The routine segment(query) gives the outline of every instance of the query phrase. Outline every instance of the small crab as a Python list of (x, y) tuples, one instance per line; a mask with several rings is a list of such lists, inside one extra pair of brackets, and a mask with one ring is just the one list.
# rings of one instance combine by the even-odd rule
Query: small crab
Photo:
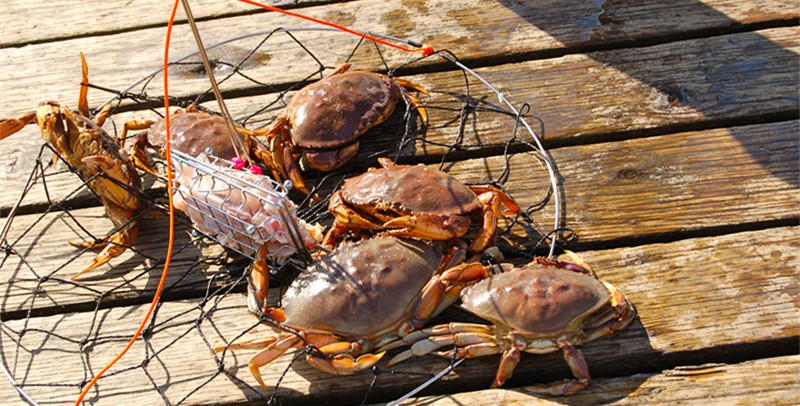
[[(477, 262), (468, 262), (450, 266), (460, 257), (441, 249), (442, 245), (388, 236), (381, 236), (348, 245), (343, 245), (311, 266), (293, 281), (282, 298), (283, 308), (277, 309), (265, 306), (268, 281), (268, 268), (264, 260), (264, 250), (259, 248), (259, 257), (250, 268), (249, 310), (280, 323), (285, 332), (278, 337), (231, 345), (227, 348), (263, 349), (249, 363), (250, 371), (263, 388), (267, 389), (258, 369), (271, 362), (290, 348), (303, 348), (309, 345), (317, 347), (321, 355), (307, 354), (307, 362), (316, 368), (331, 374), (346, 375), (370, 368), (384, 356), (385, 352), (371, 353), (372, 350), (406, 335), (457, 299), (462, 288), (488, 276), (489, 268)], [(222, 351), (227, 347), (219, 346), (215, 351)]]
[[(239, 126), (236, 129), (238, 139), (232, 140), (227, 126), (224, 117), (200, 111), (194, 106), (190, 106), (185, 112), (178, 110), (170, 119), (171, 141), (171, 147), (191, 156), (195, 157), (209, 151), (216, 157), (231, 161), (241, 158), (240, 153), (271, 166), (271, 155), (265, 146), (254, 139), (255, 133)], [(147, 146), (156, 149), (161, 156), (165, 158), (166, 134), (166, 119), (156, 120), (133, 120), (126, 122), (121, 137), (125, 139), (128, 131), (148, 129), (138, 134), (134, 143), (131, 148), (131, 155), (139, 168), (155, 176), (159, 176), (157, 172), (149, 162), (146, 152)]]
[[(300, 174), (298, 162), (301, 156), (310, 167), (322, 171), (331, 171), (340, 167), (353, 158), (359, 147), (358, 138), (370, 129), (390, 117), (399, 101), (404, 98), (415, 108), (419, 100), (404, 91), (413, 90), (428, 95), (425, 89), (405, 79), (395, 78), (369, 71), (348, 71), (350, 64), (345, 64), (329, 76), (303, 88), (294, 95), (286, 108), (265, 132), (275, 165), (271, 168), (277, 180), (289, 179), (299, 186), (304, 186), (305, 182)], [(417, 107), (420, 117), (427, 123), (427, 115), (423, 108)]]
[(556, 395), (572, 395), (584, 389), (591, 379), (583, 354), (575, 347), (626, 327), (636, 315), (635, 308), (623, 294), (609, 283), (599, 281), (593, 271), (574, 254), (569, 252), (575, 264), (541, 258), (520, 268), (505, 266), (507, 271), (492, 276), (462, 291), (462, 306), (471, 312), (492, 322), (491, 326), (469, 323), (450, 323), (419, 330), (407, 336), (404, 341), (414, 345), (390, 361), (390, 366), (408, 358), (433, 352), (443, 346), (456, 345), (456, 349), (433, 353), (445, 357), (468, 358), (503, 353), (492, 387), (500, 387), (510, 378), (523, 352), (542, 354), (561, 350), (576, 379), (557, 382), (550, 385), (525, 388), (535, 392)]
[[(139, 227), (137, 212), (146, 205), (141, 198), (143, 188), (142, 181), (125, 152), (118, 147), (117, 140), (111, 137), (102, 127), (112, 106), (107, 104), (95, 117), (91, 116), (87, 98), (88, 90), (88, 67), (84, 56), (81, 52), (82, 80), (78, 103), (78, 111), (74, 112), (54, 101), (41, 102), (37, 110), (14, 119), (3, 120), (0, 124), (0, 140), (20, 130), (27, 124), (35, 122), (39, 127), (44, 140), (79, 176), (101, 200), (109, 217), (118, 230), (104, 241), (69, 241), (71, 245), (80, 248), (103, 248), (90, 265), (72, 277), (73, 280), (121, 255), (137, 238)], [(55, 155), (50, 166), (56, 163)]]
[[(347, 180), (341, 188), (332, 195), (329, 204), (329, 210), (336, 219), (323, 241), (323, 245), (333, 248), (338, 237), (350, 230), (384, 230), (392, 235), (435, 240), (449, 240), (461, 237), (467, 233), (472, 220), (479, 220), (482, 224), (469, 246), (472, 252), (481, 252), (495, 236), (499, 216), (519, 213), (520, 208), (512, 198), (495, 186), (465, 186), (449, 174), (421, 165), (396, 165), (387, 158), (378, 158), (382, 168), (372, 169), (361, 175)], [(502, 211), (502, 206), (506, 207), (507, 211)]]

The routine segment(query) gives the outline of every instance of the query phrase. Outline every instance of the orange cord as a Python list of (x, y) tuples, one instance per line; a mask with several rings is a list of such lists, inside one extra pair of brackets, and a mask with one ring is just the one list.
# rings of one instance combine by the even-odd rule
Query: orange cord
[(417, 48), (409, 48), (396, 44), (388, 42), (361, 32), (353, 30), (343, 26), (308, 16), (255, 2), (251, 0), (239, 0), (239, 1), (262, 8), (269, 11), (278, 12), (287, 15), (303, 19), (340, 30), (366, 39), (380, 44), (402, 50), (407, 52), (414, 53), (418, 52), (422, 54), (423, 57), (428, 56), (435, 52), (432, 46), (425, 46)]
[(173, 176), (170, 155), (170, 133), (168, 87), (168, 69), (169, 46), (172, 28), (176, 14), (179, 0), (175, 0), (170, 19), (167, 28), (165, 45), (163, 70), (164, 74), (164, 103), (166, 111), (165, 118), (166, 137), (167, 175), (167, 186), (169, 206), (169, 231), (167, 252), (163, 271), (153, 299), (147, 313), (143, 319), (139, 327), (125, 348), (96, 375), (93, 378), (83, 390), (74, 405), (79, 406), (89, 391), (96, 383), (101, 376), (126, 354), (140, 336), (155, 308), (162, 293), (171, 260), (173, 250), (174, 234), (174, 209), (172, 201), (173, 194), (172, 183)]

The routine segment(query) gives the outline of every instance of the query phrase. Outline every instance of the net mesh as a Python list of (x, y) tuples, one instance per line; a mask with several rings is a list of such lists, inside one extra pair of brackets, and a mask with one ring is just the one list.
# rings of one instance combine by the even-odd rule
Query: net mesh
[[(376, 157), (389, 157), (400, 163), (429, 163), (469, 184), (493, 184), (526, 205), (519, 216), (501, 225), (498, 244), (506, 258), (544, 254), (553, 235), (566, 238), (558, 228), (541, 225), (557, 217), (552, 198), (557, 193), (547, 180), (548, 162), (525, 119), (529, 108), (508, 105), (501, 92), (464, 67), (454, 54), (444, 51), (420, 58), (336, 31), (313, 29), (281, 29), (234, 38), (209, 47), (213, 69), (236, 121), (250, 129), (267, 127), (284, 108), (297, 90), (347, 62), (358, 68), (407, 77), (427, 89), (431, 96), (420, 96), (420, 106), (429, 112), (427, 125), (409, 99), (384, 123), (362, 136), (357, 158), (333, 172), (304, 171), (307, 184), (318, 200), (292, 191), (290, 205), (304, 223), (328, 225), (333, 221), (326, 208), (330, 195), (346, 179), (377, 165)], [(165, 186), (162, 180), (145, 175), (144, 205), (133, 220), (142, 224), (138, 238), (119, 258), (75, 281), (70, 279), (94, 257), (95, 250), (68, 247), (66, 239), (102, 241), (117, 231), (91, 190), (65, 163), (48, 168), (52, 147), (43, 146), (17, 208), (8, 212), (2, 242), (2, 282), (4, 290), (0, 328), (1, 360), (14, 387), (31, 401), (46, 403), (69, 400), (127, 343), (151, 298), (164, 263), (167, 224)], [(442, 369), (445, 362), (429, 373), (402, 366), (386, 370), (377, 369), (350, 377), (327, 376), (296, 360), (315, 349), (288, 354), (261, 370), (272, 391), (264, 392), (251, 377), (247, 365), (254, 351), (214, 351), (217, 346), (274, 335), (248, 312), (244, 294), (247, 284), (245, 272), (257, 242), (245, 225), (233, 225), (228, 235), (241, 244), (226, 243), (226, 233), (193, 226), (191, 219), (180, 214), (170, 274), (162, 299), (144, 334), (129, 354), (101, 379), (85, 401), (93, 404), (130, 399), (137, 403), (191, 404), (205, 402), (307, 402), (316, 399), (339, 403), (376, 402), (398, 397)], [(113, 107), (107, 130), (118, 135), (124, 121), (134, 116), (162, 115), (158, 70), (124, 90), (102, 86), (103, 78), (93, 78), (90, 88), (108, 92)], [(170, 64), (171, 104), (182, 106), (194, 105), (211, 114), (217, 114), (201, 61), (194, 54)], [(304, 261), (273, 261), (270, 303), (279, 306), (280, 292), (303, 267)], [(348, 394), (330, 394), (328, 387), (347, 381)], [(187, 197), (208, 212), (215, 210), (210, 200)], [(242, 216), (237, 212), (226, 214), (225, 221)]]

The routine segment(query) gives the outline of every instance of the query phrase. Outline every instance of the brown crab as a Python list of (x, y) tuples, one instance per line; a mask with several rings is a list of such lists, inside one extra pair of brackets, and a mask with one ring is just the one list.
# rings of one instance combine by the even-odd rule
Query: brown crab
[[(78, 111), (74, 112), (54, 101), (41, 102), (37, 110), (14, 119), (3, 120), (0, 124), (0, 140), (20, 130), (29, 123), (36, 122), (46, 143), (69, 165), (101, 200), (109, 217), (119, 230), (104, 241), (70, 241), (71, 245), (81, 248), (103, 248), (88, 267), (72, 277), (72, 279), (101, 266), (122, 253), (137, 239), (139, 227), (136, 212), (145, 205), (140, 197), (143, 189), (141, 179), (124, 151), (119, 148), (117, 141), (101, 128), (108, 116), (111, 105), (107, 105), (92, 119), (87, 100), (88, 86), (88, 69), (85, 58), (81, 53), (82, 79), (78, 103)], [(57, 161), (54, 155), (52, 165)]]
[[(348, 245), (343, 245), (311, 266), (293, 281), (282, 299), (283, 308), (275, 309), (266, 306), (268, 272), (263, 250), (259, 250), (259, 258), (251, 265), (249, 304), (251, 310), (281, 323), (288, 330), (296, 333), (284, 332), (278, 337), (231, 345), (227, 348), (263, 349), (249, 362), (250, 371), (263, 388), (268, 388), (260, 376), (259, 368), (271, 362), (290, 348), (303, 348), (310, 344), (318, 348), (322, 356), (310, 354), (306, 357), (308, 363), (320, 370), (333, 374), (347, 375), (370, 368), (383, 357), (384, 352), (370, 353), (373, 349), (404, 336), (457, 299), (462, 288), (488, 276), (489, 268), (478, 263), (462, 263), (451, 267), (452, 262), (458, 262), (458, 255), (445, 254), (440, 245), (389, 236), (382, 236)], [(226, 347), (220, 346), (215, 351), (222, 351)]]
[(466, 358), (503, 353), (492, 388), (500, 387), (509, 379), (523, 352), (542, 354), (561, 350), (576, 379), (527, 388), (535, 392), (556, 395), (572, 395), (588, 386), (590, 376), (586, 362), (577, 346), (622, 329), (630, 323), (636, 314), (635, 308), (623, 294), (609, 283), (599, 281), (593, 271), (574, 254), (569, 253), (576, 263), (568, 263), (541, 258), (520, 268), (507, 267), (506, 271), (486, 279), (462, 291), (462, 306), (471, 312), (492, 322), (490, 326), (468, 323), (452, 323), (435, 326), (414, 332), (405, 338), (405, 343), (414, 343), (410, 348), (390, 361), (389, 366), (413, 356), (426, 354), (447, 345), (456, 345), (456, 349), (433, 353), (446, 357)]
[(417, 109), (423, 121), (427, 123), (427, 116), (423, 108), (417, 106), (419, 100), (404, 91), (411, 90), (429, 95), (425, 89), (405, 79), (395, 78), (369, 71), (348, 71), (350, 64), (345, 64), (329, 76), (303, 88), (294, 95), (286, 108), (265, 132), (275, 165), (271, 168), (276, 179), (289, 179), (302, 188), (305, 183), (299, 171), (298, 160), (302, 157), (309, 166), (320, 171), (331, 171), (340, 167), (353, 158), (359, 147), (358, 138), (370, 129), (390, 117), (399, 101), (405, 97)]
[(329, 210), (336, 219), (323, 241), (324, 246), (333, 247), (339, 237), (350, 230), (384, 230), (392, 235), (435, 240), (449, 240), (461, 237), (467, 233), (472, 220), (479, 220), (481, 225), (470, 245), (471, 252), (481, 252), (495, 236), (498, 218), (503, 215), (519, 214), (520, 208), (510, 196), (493, 186), (465, 186), (449, 174), (421, 165), (396, 165), (387, 158), (378, 158), (382, 168), (372, 169), (361, 175), (347, 180), (341, 188), (332, 195), (329, 204)]
[[(232, 140), (225, 121), (224, 117), (200, 111), (194, 106), (189, 106), (185, 112), (178, 110), (170, 119), (171, 147), (195, 158), (202, 153), (209, 151), (216, 157), (230, 161), (240, 158), (240, 153), (271, 166), (271, 155), (265, 146), (255, 140), (256, 133), (239, 126), (236, 127), (238, 140)], [(149, 162), (146, 152), (147, 147), (156, 149), (161, 156), (165, 158), (166, 150), (166, 123), (165, 119), (155, 120), (131, 120), (126, 123), (122, 133), (122, 139), (126, 138), (127, 132), (133, 130), (148, 130), (138, 134), (134, 143), (131, 148), (131, 155), (138, 167), (155, 176), (159, 176), (157, 172)]]

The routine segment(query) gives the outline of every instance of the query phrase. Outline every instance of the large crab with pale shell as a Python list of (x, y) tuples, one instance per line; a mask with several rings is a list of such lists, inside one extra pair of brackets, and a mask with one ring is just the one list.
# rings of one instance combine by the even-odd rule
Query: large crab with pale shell
[[(504, 272), (493, 275), (461, 291), (462, 307), (494, 324), (488, 325), (469, 323), (455, 323), (443, 324), (416, 331), (386, 348), (395, 348), (404, 344), (412, 344), (410, 348), (389, 361), (390, 366), (412, 357), (430, 353), (449, 358), (468, 358), (498, 354), (503, 355), (491, 388), (499, 388), (510, 378), (523, 353), (542, 354), (561, 351), (575, 378), (544, 386), (538, 385), (525, 388), (533, 392), (555, 395), (570, 395), (580, 392), (589, 384), (590, 378), (588, 367), (580, 350), (575, 347), (625, 328), (636, 316), (635, 308), (622, 292), (609, 283), (598, 280), (592, 269), (573, 253), (568, 252), (574, 263), (540, 258), (522, 267), (504, 266)], [(456, 348), (443, 351), (437, 350), (448, 345)]]
[(305, 188), (305, 182), (300, 172), (301, 160), (311, 168), (326, 172), (339, 168), (354, 157), (359, 148), (359, 137), (391, 116), (400, 100), (405, 100), (416, 109), (423, 122), (427, 123), (427, 115), (424, 108), (418, 106), (419, 100), (407, 91), (414, 91), (428, 95), (427, 90), (411, 81), (374, 72), (359, 70), (349, 71), (351, 64), (344, 64), (327, 77), (304, 87), (293, 95), (285, 109), (267, 129), (259, 132), (265, 134), (272, 156), (272, 172), (278, 181), (289, 179), (299, 188)]
[(293, 281), (282, 298), (282, 308), (271, 308), (266, 305), (269, 272), (263, 248), (249, 270), (249, 306), (251, 311), (277, 323), (283, 330), (280, 336), (217, 347), (216, 352), (228, 349), (261, 349), (249, 362), (251, 373), (263, 388), (268, 389), (260, 374), (260, 368), (276, 359), (289, 349), (313, 346), (319, 350), (306, 355), (307, 362), (317, 369), (333, 374), (345, 375), (368, 369), (377, 363), (386, 353), (379, 348), (406, 335), (443, 310), (458, 298), (461, 289), (488, 276), (490, 268), (478, 262), (462, 262), (464, 248), (447, 249), (447, 245), (389, 236), (380, 236), (350, 244), (342, 244), (333, 252), (311, 265)]
[(465, 236), (473, 222), (480, 224), (469, 247), (471, 252), (480, 252), (490, 244), (496, 236), (498, 219), (503, 216), (515, 215), (520, 212), (520, 208), (513, 198), (495, 186), (488, 185), (466, 186), (447, 173), (422, 165), (398, 165), (387, 158), (378, 158), (382, 168), (373, 168), (365, 173), (347, 180), (342, 187), (333, 194), (329, 202), (329, 209), (335, 219), (322, 244), (332, 249), (340, 237), (351, 231), (379, 231), (398, 236), (435, 240), (451, 240)]

